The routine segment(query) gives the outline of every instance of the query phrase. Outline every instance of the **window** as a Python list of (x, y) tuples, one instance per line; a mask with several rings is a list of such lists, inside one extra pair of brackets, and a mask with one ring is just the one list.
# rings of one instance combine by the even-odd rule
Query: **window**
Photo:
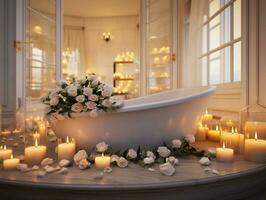
[(200, 57), (201, 77), (201, 85), (208, 85), (228, 83), (241, 81), (241, 0), (209, 0), (208, 8), (205, 13), (203, 17), (203, 21), (201, 31), (201, 43)]

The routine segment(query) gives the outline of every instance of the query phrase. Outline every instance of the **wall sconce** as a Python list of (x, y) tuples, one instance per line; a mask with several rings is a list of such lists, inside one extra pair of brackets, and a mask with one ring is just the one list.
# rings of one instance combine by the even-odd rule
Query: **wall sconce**
[(103, 36), (103, 40), (106, 40), (104, 41), (109, 42), (111, 39), (111, 33), (110, 32), (106, 33), (104, 31)]

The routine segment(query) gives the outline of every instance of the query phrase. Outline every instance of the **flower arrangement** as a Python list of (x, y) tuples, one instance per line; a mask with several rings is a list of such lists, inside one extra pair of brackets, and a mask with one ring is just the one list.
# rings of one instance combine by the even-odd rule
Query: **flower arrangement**
[(42, 102), (47, 106), (47, 115), (61, 114), (62, 115), (67, 114), (70, 116), (71, 113), (89, 112), (90, 116), (93, 117), (97, 117), (99, 112), (106, 112), (110, 110), (114, 110), (122, 106), (122, 102), (119, 101), (113, 98), (113, 88), (106, 84), (101, 82), (97, 79), (96, 75), (89, 75), (82, 79), (78, 80), (74, 79), (70, 82), (62, 81), (58, 84), (56, 88), (48, 92), (48, 94), (42, 98)]

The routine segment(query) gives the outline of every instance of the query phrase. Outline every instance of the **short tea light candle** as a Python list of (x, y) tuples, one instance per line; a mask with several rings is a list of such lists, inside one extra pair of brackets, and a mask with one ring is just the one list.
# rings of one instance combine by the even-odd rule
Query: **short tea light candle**
[(234, 150), (230, 148), (226, 148), (225, 145), (225, 143), (223, 143), (223, 147), (221, 148), (216, 148), (216, 157), (217, 161), (224, 162), (232, 162), (233, 160), (234, 154)]
[(212, 121), (213, 117), (213, 115), (208, 113), (207, 109), (205, 113), (202, 117), (202, 124), (205, 124), (203, 125), (210, 123)]
[(205, 125), (204, 127), (200, 122), (200, 124), (197, 129), (197, 133), (195, 137), (197, 141), (202, 141), (206, 140), (207, 134), (208, 134), (208, 130), (209, 130), (206, 124)]
[(110, 156), (104, 156), (103, 152), (101, 156), (97, 156), (95, 159), (95, 167), (99, 169), (105, 169), (103, 168), (108, 167), (110, 166), (111, 158)]
[(13, 153), (12, 149), (8, 149), (7, 150), (6, 145), (2, 146), (0, 148), (0, 160), (4, 160), (10, 158), (12, 153)]
[(216, 129), (214, 130), (209, 130), (208, 133), (208, 139), (212, 141), (219, 142), (220, 140), (220, 131), (218, 126), (216, 124)]
[(227, 147), (229, 147), (233, 149), (234, 149), (235, 152), (239, 152), (240, 144), (240, 135), (237, 131), (237, 129), (234, 129), (233, 126), (231, 132), (223, 131), (221, 133), (221, 139), (220, 137), (221, 144), (226, 143), (227, 145)]
[(13, 158), (13, 154), (12, 153), (9, 159), (5, 159), (3, 162), (3, 166), (4, 170), (16, 170), (17, 165), (21, 162), (20, 161), (18, 158)]
[(16, 134), (21, 133), (21, 129), (19, 129), (15, 128), (12, 132), (14, 134)]
[(2, 131), (1, 130), (1, 135), (4, 136), (9, 136), (11, 133), (11, 131), (6, 129)]
[(39, 146), (38, 143), (38, 142), (39, 141), (35, 140), (35, 145), (33, 146), (26, 147), (24, 151), (25, 155), (25, 161), (30, 164), (39, 164), (46, 156), (47, 151), (47, 147), (45, 146), (41, 146), (43, 145)]
[(66, 143), (64, 143), (58, 144), (58, 160), (66, 159), (68, 160), (72, 160), (74, 155), (76, 151), (76, 145), (74, 140), (72, 138), (72, 140), (70, 143), (68, 138), (67, 136)]
[(254, 139), (245, 139), (245, 152), (244, 154), (246, 159), (250, 161), (261, 162), (266, 163), (266, 141), (258, 138), (257, 132), (255, 132), (255, 136)]

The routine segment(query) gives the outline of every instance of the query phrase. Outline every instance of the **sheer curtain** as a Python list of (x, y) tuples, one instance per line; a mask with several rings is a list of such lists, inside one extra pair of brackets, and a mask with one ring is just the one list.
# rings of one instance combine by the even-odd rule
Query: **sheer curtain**
[(68, 74), (74, 75), (76, 77), (83, 77), (86, 72), (87, 65), (86, 60), (85, 38), (85, 34), (83, 29), (78, 29), (64, 28), (64, 44), (63, 42), (64, 53), (67, 53), (67, 60), (66, 62)]
[(190, 87), (197, 86), (201, 85), (201, 80), (202, 72), (200, 62), (200, 58), (201, 52), (203, 47), (201, 46), (203, 38), (202, 35), (202, 26), (204, 22), (207, 18), (208, 4), (209, 0), (191, 0), (190, 14), (189, 21), (189, 27), (185, 34), (187, 38), (188, 43), (187, 45), (187, 49), (185, 50), (183, 76), (183, 86), (186, 87)]

